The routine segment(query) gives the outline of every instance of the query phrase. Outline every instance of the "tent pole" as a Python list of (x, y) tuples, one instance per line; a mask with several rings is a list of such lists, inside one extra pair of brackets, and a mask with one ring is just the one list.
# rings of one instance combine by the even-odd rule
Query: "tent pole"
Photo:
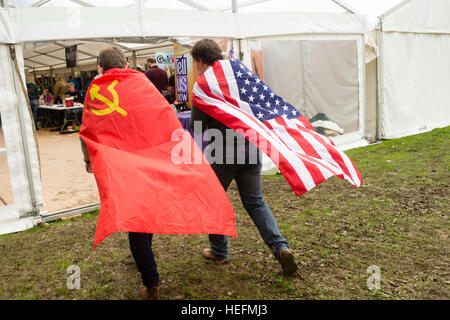
[(232, 13), (238, 13), (238, 1), (236, 0), (231, 0), (232, 4)]
[[(234, 51), (238, 53), (237, 59), (240, 61), (243, 61), (244, 57), (244, 53), (242, 50), (242, 39), (238, 39), (237, 42), (237, 47)], [(238, 0), (231, 0), (231, 5), (233, 15), (238, 13)], [(235, 40), (231, 40), (233, 44), (234, 41)]]
[(383, 61), (384, 63), (383, 54), (383, 34), (382, 21), (380, 17), (377, 29), (377, 42), (379, 53), (377, 60), (377, 98), (376, 121), (376, 139), (380, 141), (383, 137), (382, 126), (382, 121), (384, 105), (384, 92)]
[[(26, 132), (24, 126), (24, 121), (22, 112), (20, 109), (20, 103), (17, 99), (17, 109), (21, 134), (23, 148), (25, 159), (25, 167), (27, 175), (31, 202), (32, 206), (32, 211), (21, 215), (20, 217), (35, 216), (39, 216), (39, 210), (37, 202), (36, 193), (32, 172), (30, 160), (30, 151), (28, 148), (28, 144), (26, 140)], [(27, 90), (25, 87), (24, 82), (21, 75), (19, 66), (17, 61), (16, 50), (15, 45), (10, 45), (11, 58), (15, 67), (14, 71), (15, 80), (20, 82), (22, 90), (22, 93), (16, 86), (16, 90), (17, 98), (20, 99), (20, 96), (23, 96), (27, 104), (27, 109), (30, 115), (30, 118), (33, 119), (31, 115), (31, 107), (28, 99)], [(33, 134), (35, 131), (34, 126), (34, 122), (32, 122), (33, 126)], [(36, 143), (36, 136), (35, 141)]]
[(331, 0), (342, 8), (353, 14), (356, 14), (356, 10), (355, 10), (352, 8), (347, 4), (340, 0)]

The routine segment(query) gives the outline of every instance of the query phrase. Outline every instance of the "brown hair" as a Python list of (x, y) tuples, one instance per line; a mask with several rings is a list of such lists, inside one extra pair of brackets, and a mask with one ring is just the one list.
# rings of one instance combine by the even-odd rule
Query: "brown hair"
[(203, 62), (205, 64), (210, 65), (216, 61), (223, 59), (222, 51), (218, 44), (214, 41), (209, 39), (203, 39), (196, 43), (192, 49), (191, 54), (194, 60)]
[(116, 68), (125, 68), (127, 63), (127, 62), (126, 58), (124, 54), (119, 48), (113, 47), (108, 47), (110, 48), (103, 49), (99, 54), (98, 60), (98, 64), (103, 70), (105, 72), (111, 69)]
[(151, 57), (147, 59), (147, 62), (152, 63), (152, 64), (156, 63), (156, 59)]

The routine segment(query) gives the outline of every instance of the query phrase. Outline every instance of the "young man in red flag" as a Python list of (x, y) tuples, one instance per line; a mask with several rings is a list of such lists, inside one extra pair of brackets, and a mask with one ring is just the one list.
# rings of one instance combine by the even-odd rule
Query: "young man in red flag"
[[(224, 144), (216, 147), (223, 147), (222, 155), (217, 154), (217, 149), (212, 157), (207, 158), (226, 192), (233, 179), (236, 181), (243, 205), (255, 224), (264, 241), (281, 264), (284, 275), (291, 275), (296, 272), (297, 266), (287, 241), (281, 234), (272, 213), (263, 199), (261, 184), (261, 172), (262, 168), (261, 157), (255, 146), (241, 136), (233, 139), (226, 139), (227, 131), (233, 131), (220, 121), (210, 116), (195, 106), (195, 98), (190, 121), (191, 129), (195, 131), (195, 121), (202, 122), (202, 133), (206, 129), (220, 131)], [(202, 74), (212, 65), (223, 58), (220, 47), (213, 40), (203, 39), (195, 44), (191, 52), (197, 70)], [(220, 264), (228, 262), (228, 243), (226, 235), (209, 234), (210, 248), (203, 249), (202, 256), (207, 259), (213, 260)], [(210, 144), (204, 152), (209, 155), (208, 148)], [(251, 155), (257, 155), (256, 160)]]
[(172, 234), (188, 234), (211, 233), (236, 236), (233, 208), (210, 166), (204, 162), (199, 164), (192, 161), (192, 152), (182, 157), (173, 152), (179, 143), (173, 136), (177, 132), (196, 154), (201, 152), (189, 134), (183, 130), (181, 124), (168, 103), (155, 87), (142, 73), (129, 69), (124, 54), (120, 49), (112, 47), (101, 51), (98, 60), (100, 77), (92, 82), (86, 94), (80, 138), (87, 171), (94, 173), (100, 194), (101, 204), (94, 244), (94, 248), (110, 234), (120, 231), (128, 231), (130, 248), (145, 286), (140, 293), (142, 299), (159, 299), (159, 277), (152, 249), (153, 233)]

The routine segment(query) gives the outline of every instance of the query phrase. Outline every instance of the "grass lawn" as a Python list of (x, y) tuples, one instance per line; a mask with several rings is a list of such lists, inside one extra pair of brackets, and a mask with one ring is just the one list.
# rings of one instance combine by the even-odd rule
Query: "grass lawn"
[[(449, 187), (450, 181), (450, 126), (427, 133), (384, 142), (378, 145), (347, 151), (363, 175), (363, 187), (355, 188), (343, 180), (333, 177), (303, 196), (296, 197), (282, 175), (263, 177), (264, 196), (276, 219), (283, 235), (288, 239), (300, 268), (297, 276), (284, 278), (279, 264), (274, 260), (242, 206), (234, 182), (228, 192), (236, 213), (237, 238), (230, 238), (230, 261), (228, 265), (218, 266), (201, 258), (200, 252), (209, 245), (206, 235), (181, 236), (155, 235), (153, 246), (161, 278), (161, 298), (169, 299), (448, 299), (450, 295)], [(18, 233), (0, 236), (0, 299), (139, 299), (138, 291), (141, 287), (140, 277), (130, 252), (126, 233), (117, 233), (109, 237), (93, 253), (92, 249), (98, 213), (91, 213), (75, 219), (57, 222)], [(78, 265), (81, 270), (81, 289), (69, 290), (66, 285), (69, 265)], [(367, 289), (367, 268), (373, 265), (381, 267), (381, 289)]]

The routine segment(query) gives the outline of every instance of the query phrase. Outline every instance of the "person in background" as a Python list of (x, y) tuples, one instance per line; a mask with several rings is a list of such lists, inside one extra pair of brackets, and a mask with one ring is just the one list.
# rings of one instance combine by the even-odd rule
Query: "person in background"
[(69, 78), (68, 82), (69, 84), (72, 83), (75, 85), (75, 89), (78, 91), (82, 90), (81, 89), (81, 87), (79, 81), (77, 79), (73, 79), (72, 75), (71, 77), (70, 75)]
[(147, 59), (147, 64), (149, 68), (149, 69), (145, 74), (150, 81), (154, 84), (161, 94), (168, 89), (168, 78), (166, 72), (162, 69), (157, 66), (156, 61), (154, 58), (151, 58)]
[(165, 68), (166, 73), (168, 78), (170, 78), (170, 76), (174, 73), (173, 68), (169, 65), (165, 65), (164, 70)]
[(38, 130), (37, 123), (38, 119), (39, 101), (39, 91), (37, 87), (29, 76), (26, 86), (27, 84), (28, 99), (29, 97), (30, 104), (32, 111), (35, 126), (36, 130)]
[(56, 80), (53, 90), (54, 95), (53, 97), (52, 104), (62, 104), (62, 98), (64, 94), (68, 91), (67, 83), (62, 79), (61, 75), (57, 74), (55, 76), (55, 82)]
[[(74, 83), (69, 83), (69, 88), (68, 93), (69, 95), (74, 97), (74, 103), (83, 103), (84, 101), (84, 99), (80, 91), (76, 90), (75, 87)], [(78, 121), (81, 125), (82, 117), (82, 115), (83, 109), (80, 108), (80, 109), (69, 110), (69, 113), (75, 113)]]
[(83, 98), (81, 93), (75, 88), (75, 84), (73, 83), (69, 83), (69, 89), (68, 93), (69, 95), (74, 97), (74, 102), (79, 103), (83, 103)]
[(165, 68), (168, 75), (168, 93), (165, 97), (171, 105), (175, 100), (175, 76), (173, 68), (168, 65), (167, 64)]
[(53, 99), (53, 96), (47, 88), (45, 89), (44, 89), (41, 95), (39, 100), (41, 105), (47, 105), (51, 103)]

